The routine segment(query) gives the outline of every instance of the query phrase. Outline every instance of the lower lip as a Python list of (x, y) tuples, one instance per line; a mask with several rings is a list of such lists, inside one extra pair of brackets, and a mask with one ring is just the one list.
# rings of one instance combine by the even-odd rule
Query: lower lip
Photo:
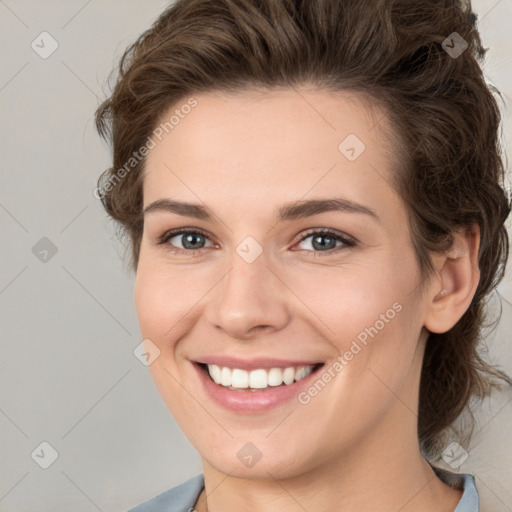
[(272, 409), (297, 396), (303, 388), (307, 387), (312, 379), (315, 378), (320, 367), (302, 379), (289, 385), (270, 387), (260, 391), (253, 391), (247, 390), (235, 391), (217, 384), (207, 376), (203, 368), (198, 363), (193, 363), (206, 392), (212, 400), (221, 406), (234, 412), (250, 414), (262, 413)]

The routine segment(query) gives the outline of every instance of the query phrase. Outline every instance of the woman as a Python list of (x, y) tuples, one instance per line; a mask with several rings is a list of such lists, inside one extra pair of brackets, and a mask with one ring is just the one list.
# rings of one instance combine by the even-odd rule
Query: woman
[[(485, 299), (502, 278), (509, 247), (504, 223), (511, 208), (503, 189), (503, 167), (498, 142), (499, 109), (478, 65), (484, 55), (471, 6), (454, 1), (296, 0), (182, 0), (171, 6), (124, 54), (113, 94), (96, 111), (98, 131), (113, 143), (113, 166), (101, 176), (97, 192), (105, 207), (129, 237), (132, 265), (136, 275), (135, 301), (150, 370), (165, 403), (203, 461), (203, 473), (131, 510), (264, 511), (478, 511), (478, 495), (472, 475), (457, 475), (434, 465), (472, 397), (483, 397), (507, 377), (478, 356)], [(467, 437), (459, 431), (455, 451), (462, 450)]]

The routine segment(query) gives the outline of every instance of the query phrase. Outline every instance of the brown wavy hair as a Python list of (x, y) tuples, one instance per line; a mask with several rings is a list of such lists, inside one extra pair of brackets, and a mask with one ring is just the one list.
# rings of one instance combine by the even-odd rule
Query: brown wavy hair
[[(97, 191), (105, 208), (131, 246), (131, 268), (136, 272), (142, 234), (142, 197), (144, 157), (126, 168), (126, 164), (145, 143), (166, 111), (194, 93), (215, 90), (235, 93), (250, 88), (296, 87), (306, 83), (327, 91), (357, 91), (383, 107), (396, 131), (401, 167), (394, 175), (394, 184), (408, 208), (412, 240), (424, 279), (433, 273), (431, 254), (448, 250), (454, 232), (477, 223), (481, 233), (479, 260), (481, 278), (472, 303), (458, 323), (449, 332), (429, 335), (421, 375), (418, 420), (418, 434), (422, 451), (428, 458), (438, 455), (446, 434), (474, 397), (482, 399), (503, 379), (512, 385), (510, 378), (489, 363), (480, 355), (486, 299), (503, 277), (510, 244), (504, 223), (510, 213), (510, 200), (504, 190), (505, 176), (499, 137), (501, 117), (496, 97), (500, 91), (487, 85), (480, 65), (485, 55), (470, 2), (448, 0), (214, 0), (180, 0), (166, 9), (149, 29), (127, 48), (121, 59), (112, 93), (96, 110), (96, 125), (100, 134), (113, 145), (113, 165), (99, 176)], [(469, 45), (458, 57), (450, 56), (442, 42), (455, 32)], [(448, 39), (451, 48), (455, 39)]]

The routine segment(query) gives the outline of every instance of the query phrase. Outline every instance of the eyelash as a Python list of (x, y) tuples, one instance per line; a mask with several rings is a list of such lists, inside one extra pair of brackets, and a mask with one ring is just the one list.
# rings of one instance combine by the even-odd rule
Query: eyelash
[[(355, 239), (339, 232), (326, 229), (312, 228), (305, 233), (297, 242), (297, 244), (302, 242), (313, 235), (327, 236), (343, 243), (344, 246), (324, 251), (319, 251), (300, 249), (309, 253), (313, 253), (313, 257), (322, 256), (320, 257), (332, 255), (346, 248), (354, 247), (357, 243)], [(205, 232), (199, 229), (191, 229), (181, 228), (166, 232), (158, 238), (157, 245), (164, 245), (172, 238), (178, 235), (195, 234), (199, 234), (207, 238), (210, 238)], [(174, 247), (168, 244), (167, 250), (177, 254), (186, 254), (189, 256), (195, 256), (205, 248), (187, 250)]]

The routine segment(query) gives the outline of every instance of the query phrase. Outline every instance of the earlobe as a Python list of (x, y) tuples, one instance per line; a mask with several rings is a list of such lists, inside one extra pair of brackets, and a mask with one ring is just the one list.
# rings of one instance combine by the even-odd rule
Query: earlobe
[(465, 231), (454, 233), (454, 241), (452, 247), (447, 253), (438, 256), (434, 259), (437, 269), (437, 279), (433, 279), (426, 296), (428, 302), (424, 326), (432, 333), (444, 333), (451, 329), (460, 319), (468, 309), (472, 301), (480, 279), (480, 272), (478, 264), (478, 256), (480, 244), (480, 230), (476, 224), (471, 229), (467, 228)]

